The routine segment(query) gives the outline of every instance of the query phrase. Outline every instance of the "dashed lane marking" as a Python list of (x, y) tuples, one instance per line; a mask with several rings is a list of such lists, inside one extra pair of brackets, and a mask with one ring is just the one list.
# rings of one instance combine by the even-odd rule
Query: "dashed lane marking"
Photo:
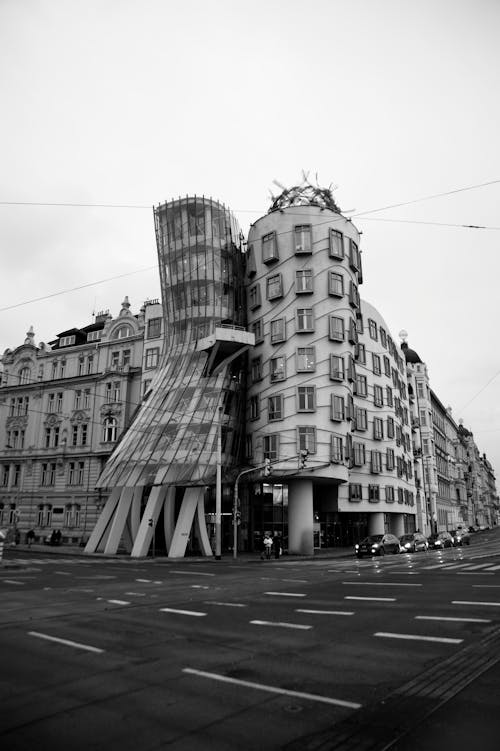
[(361, 708), (361, 704), (319, 695), (285, 689), (279, 687), (256, 683), (233, 678), (219, 674), (202, 671), (189, 668), (184, 668), (183, 673), (194, 675), (200, 677), (253, 689), (281, 695), (339, 706), (352, 709), (357, 709)]
[(452, 601), (452, 604), (463, 605), (483, 606), (500, 607), (500, 602), (496, 602), (474, 601)]
[(390, 586), (413, 587), (419, 587), (424, 586), (420, 583), (382, 582), (353, 581), (343, 581), (342, 584), (345, 585), (352, 585), (375, 586)]
[(355, 600), (368, 601), (391, 602), (395, 602), (396, 598), (373, 597), (351, 596), (345, 596), (344, 599), (347, 600)]
[(84, 644), (52, 636), (38, 632), (32, 631), (27, 633), (29, 635), (38, 638), (54, 642), (84, 650), (96, 653), (103, 653), (105, 650), (89, 645)]
[(306, 597), (306, 593), (293, 593), (285, 592), (271, 591), (267, 591), (263, 593), (265, 594), (263, 595), (273, 596), (294, 597)]
[(219, 601), (205, 601), (204, 604), (211, 605), (219, 606), (232, 607), (242, 608), (249, 607), (245, 604), (241, 603), (235, 603)]
[(297, 610), (294, 612), (309, 614), (327, 615), (350, 616), (354, 615), (354, 612), (350, 611), (338, 611), (328, 610), (306, 609), (295, 609)]
[(386, 632), (377, 632), (373, 635), (376, 637), (390, 638), (402, 640), (411, 640), (432, 642), (454, 644), (458, 644), (463, 642), (463, 639), (459, 639), (446, 637), (440, 637), (426, 636), (411, 634), (405, 634)]
[(174, 570), (169, 571), (170, 574), (181, 574), (195, 576), (207, 576), (212, 577), (216, 575), (213, 573), (211, 573), (196, 571)]
[(291, 623), (287, 622), (278, 622), (259, 620), (251, 620), (249, 624), (255, 625), (275, 627), (286, 628), (290, 629), (303, 630), (309, 630), (313, 628), (312, 625), (298, 624)]
[(185, 610), (169, 608), (161, 608), (160, 611), (163, 612), (175, 614), (191, 616), (198, 617), (202, 617), (207, 615), (207, 613), (197, 611)]
[(3, 583), (7, 584), (16, 585), (24, 585), (25, 582), (20, 581), (16, 580), (6, 579), (2, 579)]
[(444, 621), (447, 622), (460, 622), (483, 623), (490, 623), (491, 619), (473, 618), (450, 617), (432, 616), (415, 616), (416, 620)]

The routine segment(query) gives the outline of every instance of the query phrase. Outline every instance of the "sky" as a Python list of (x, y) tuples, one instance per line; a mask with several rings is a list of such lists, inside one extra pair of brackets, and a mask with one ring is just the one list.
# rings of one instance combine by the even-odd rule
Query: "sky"
[(160, 296), (152, 206), (188, 193), (211, 196), (231, 207), (246, 234), (250, 223), (267, 212), (276, 181), (288, 187), (301, 182), (303, 171), (322, 186), (335, 185), (335, 200), (361, 231), (364, 275), (361, 296), (381, 311), (395, 340), (404, 328), (410, 345), (427, 365), (433, 390), (474, 435), (477, 445), (500, 474), (500, 361), (497, 336), (500, 223), (500, 97), (499, 0), (304, 0), (182, 0), (0, 0), (0, 260), (0, 353), (21, 345), (31, 325), (37, 342), (52, 340), (60, 331), (92, 323), (94, 313), (108, 309), (116, 317), (126, 294), (136, 314), (143, 302)]

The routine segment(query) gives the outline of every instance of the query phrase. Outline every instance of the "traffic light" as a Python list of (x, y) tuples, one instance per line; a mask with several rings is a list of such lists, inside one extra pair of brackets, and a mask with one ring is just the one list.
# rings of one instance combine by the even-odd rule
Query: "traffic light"
[(265, 462), (264, 473), (265, 476), (269, 476), (271, 474), (272, 470), (271, 461), (269, 458), (265, 458)]
[(309, 454), (309, 449), (305, 449), (300, 451), (300, 469), (304, 469), (306, 466), (307, 459)]

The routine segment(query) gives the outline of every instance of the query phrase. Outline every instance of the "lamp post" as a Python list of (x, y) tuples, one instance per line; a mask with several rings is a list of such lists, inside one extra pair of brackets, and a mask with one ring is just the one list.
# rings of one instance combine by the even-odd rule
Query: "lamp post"
[(216, 481), (216, 510), (215, 533), (216, 541), (215, 560), (221, 560), (221, 526), (222, 504), (221, 472), (222, 458), (222, 442), (221, 421), (223, 408), (219, 405), (218, 414), (217, 439)]

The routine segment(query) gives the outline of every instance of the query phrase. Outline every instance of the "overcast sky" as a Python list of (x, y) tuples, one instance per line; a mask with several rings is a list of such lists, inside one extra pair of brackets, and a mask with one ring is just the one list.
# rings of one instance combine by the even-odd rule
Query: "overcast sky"
[[(267, 211), (274, 179), (287, 186), (299, 183), (304, 169), (323, 186), (336, 185), (335, 200), (361, 231), (365, 281), (360, 294), (381, 312), (397, 341), (400, 329), (408, 330), (410, 344), (428, 365), (433, 391), (474, 434), (477, 444), (500, 472), (500, 363), (498, 336), (500, 254), (499, 61), (500, 3), (496, 0), (285, 0), (175, 0), (0, 0), (1, 159), (0, 164), (0, 352), (21, 345), (31, 324), (38, 342), (51, 340), (62, 330), (91, 323), (93, 313), (108, 308), (115, 317), (126, 294), (136, 313), (144, 300), (160, 296), (152, 205), (180, 195), (198, 193), (220, 199), (234, 211), (243, 228)], [(359, 213), (484, 183), (490, 185), (357, 217)], [(103, 208), (9, 205), (4, 202), (112, 204), (139, 208)], [(490, 229), (463, 229), (464, 224), (480, 225)]]

